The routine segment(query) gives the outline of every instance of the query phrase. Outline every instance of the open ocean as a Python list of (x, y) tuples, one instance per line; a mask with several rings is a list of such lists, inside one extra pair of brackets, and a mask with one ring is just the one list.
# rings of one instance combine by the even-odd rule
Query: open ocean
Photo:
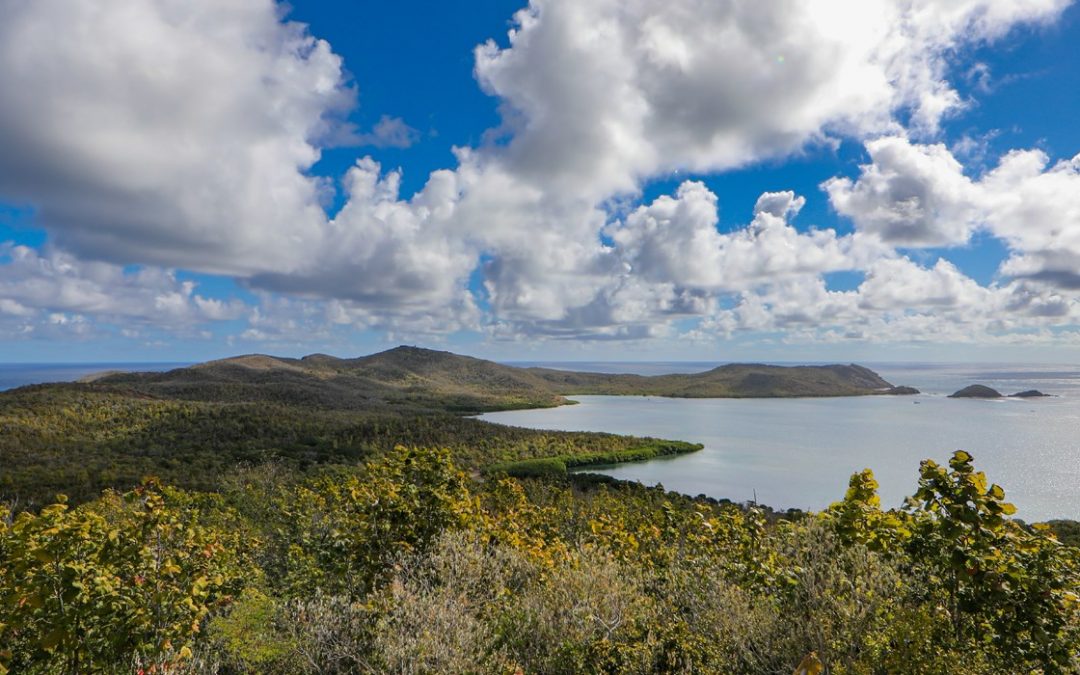
[(189, 365), (185, 363), (79, 363), (57, 364), (8, 364), (0, 363), (0, 391), (32, 384), (63, 382), (71, 382), (92, 374), (110, 370), (125, 371), (164, 371)]

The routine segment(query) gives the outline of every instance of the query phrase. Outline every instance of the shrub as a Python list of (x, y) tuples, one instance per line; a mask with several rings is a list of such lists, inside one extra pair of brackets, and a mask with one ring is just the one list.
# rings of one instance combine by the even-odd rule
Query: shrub
[(533, 477), (566, 476), (567, 466), (562, 457), (551, 457), (496, 464), (486, 470), (490, 473), (504, 473), (509, 476), (518, 478)]
[(175, 663), (191, 657), (196, 636), (209, 612), (227, 601), (243, 584), (245, 568), (236, 537), (203, 525), (197, 512), (173, 505), (184, 496), (151, 484), (122, 496), (110, 494), (98, 502), (71, 510), (63, 499), (35, 515), (24, 511), (9, 524), (0, 517), (0, 646), (0, 670), (34, 673), (116, 671), (137, 656), (149, 662)]

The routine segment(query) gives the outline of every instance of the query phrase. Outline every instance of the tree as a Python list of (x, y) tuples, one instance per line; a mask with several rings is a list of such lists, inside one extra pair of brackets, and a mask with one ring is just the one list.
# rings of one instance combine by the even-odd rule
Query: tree
[(1000, 485), (988, 484), (985, 474), (974, 470), (972, 455), (958, 450), (951, 458), (947, 469), (928, 459), (921, 464), (918, 491), (905, 503), (912, 518), (912, 535), (907, 548), (915, 563), (928, 566), (932, 580), (944, 588), (954, 638), (988, 644), (997, 649), (1001, 658), (1017, 665), (1035, 660), (1051, 673), (1067, 670), (1080, 642), (1077, 626), (1079, 562), (1075, 552), (1039, 532), (1031, 532), (1007, 517), (1016, 512)]

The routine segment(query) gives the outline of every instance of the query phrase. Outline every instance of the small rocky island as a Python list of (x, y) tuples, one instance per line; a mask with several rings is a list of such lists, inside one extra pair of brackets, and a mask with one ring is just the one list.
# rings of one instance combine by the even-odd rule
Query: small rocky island
[(987, 386), (978, 384), (974, 384), (963, 388), (949, 396), (951, 398), (974, 398), (987, 399), (1002, 398), (1003, 396), (999, 391)]
[[(970, 398), (991, 399), (1004, 398), (1004, 395), (992, 388), (984, 385), (975, 384), (964, 388), (949, 396), (951, 398)], [(1047, 397), (1052, 396), (1033, 389), (1019, 392), (1009, 395), (1010, 398), (1032, 398)]]
[(893, 395), (916, 395), (922, 393), (918, 389), (908, 386), (893, 386), (885, 391), (886, 394)]

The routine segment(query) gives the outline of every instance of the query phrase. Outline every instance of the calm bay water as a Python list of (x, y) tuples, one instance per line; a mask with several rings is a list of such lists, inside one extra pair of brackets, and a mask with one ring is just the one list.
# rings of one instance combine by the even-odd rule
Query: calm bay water
[[(1080, 366), (990, 366), (925, 364), (867, 364), (892, 383), (915, 386), (925, 393), (919, 396), (804, 399), (667, 399), (659, 397), (574, 396), (581, 404), (552, 409), (499, 412), (481, 416), (488, 421), (531, 428), (613, 432), (703, 442), (705, 450), (685, 456), (593, 470), (622, 479), (662, 485), (677, 492), (743, 501), (754, 499), (777, 508), (819, 509), (843, 496), (850, 473), (872, 467), (879, 482), (883, 505), (896, 506), (915, 489), (919, 461), (928, 457), (944, 463), (956, 448), (974, 454), (976, 467), (1005, 488), (1008, 499), (1018, 506), (1018, 516), (1030, 521), (1058, 518), (1080, 519)], [(992, 401), (948, 399), (946, 395), (976, 381), (1008, 394), (1032, 388), (1055, 394), (1054, 398)], [(605, 364), (605, 372), (685, 372), (696, 370), (683, 364)], [(574, 368), (600, 370), (600, 364), (566, 364)]]

